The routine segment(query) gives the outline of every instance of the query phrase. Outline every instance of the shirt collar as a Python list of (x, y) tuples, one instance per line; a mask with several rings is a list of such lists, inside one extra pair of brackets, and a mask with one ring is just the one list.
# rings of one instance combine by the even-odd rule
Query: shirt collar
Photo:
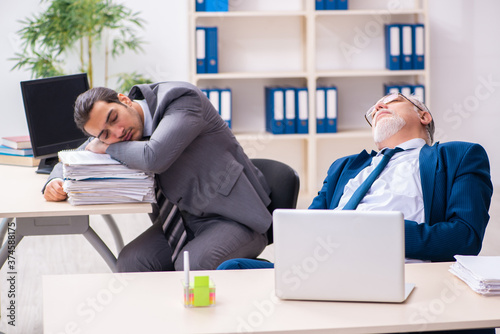
[(152, 118), (150, 110), (145, 100), (134, 100), (134, 102), (136, 102), (140, 105), (143, 110), (144, 118), (144, 122), (143, 137), (147, 137), (151, 136), (152, 132)]
[[(422, 148), (426, 143), (424, 139), (420, 138), (415, 138), (402, 143), (396, 146), (397, 147), (399, 147), (406, 151), (407, 150)], [(384, 149), (387, 149), (385, 148), (376, 153), (378, 157)]]

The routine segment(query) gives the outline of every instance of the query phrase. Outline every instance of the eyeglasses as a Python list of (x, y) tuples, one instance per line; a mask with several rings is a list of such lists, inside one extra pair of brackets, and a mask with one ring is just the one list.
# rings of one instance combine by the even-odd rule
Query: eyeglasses
[(365, 117), (366, 120), (371, 127), (372, 125), (373, 117), (375, 110), (376, 112), (377, 107), (380, 103), (387, 104), (397, 100), (397, 99), (401, 97), (405, 100), (409, 102), (421, 111), (425, 111), (422, 108), (413, 102), (401, 93), (392, 93), (390, 94), (385, 96), (381, 99), (366, 112)]

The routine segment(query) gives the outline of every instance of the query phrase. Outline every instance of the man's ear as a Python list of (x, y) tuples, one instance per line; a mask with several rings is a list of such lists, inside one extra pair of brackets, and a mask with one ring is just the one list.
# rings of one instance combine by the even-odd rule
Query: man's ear
[(128, 106), (131, 106), (132, 102), (132, 100), (127, 96), (123, 94), (119, 93), (118, 96), (119, 101), (124, 104)]
[(420, 121), (422, 125), (428, 125), (432, 120), (432, 116), (429, 112), (425, 111), (423, 111), (420, 117)]

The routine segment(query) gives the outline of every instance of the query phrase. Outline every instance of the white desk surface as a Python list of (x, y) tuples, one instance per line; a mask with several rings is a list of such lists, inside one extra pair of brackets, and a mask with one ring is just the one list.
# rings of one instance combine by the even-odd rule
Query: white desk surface
[(4, 165), (0, 165), (0, 183), (1, 187), (0, 196), (0, 218), (33, 217), (56, 216), (68, 216), (108, 214), (147, 213), (152, 211), (151, 204), (147, 203), (117, 204), (72, 206), (67, 201), (61, 202), (46, 202), (41, 191), (47, 179), (48, 175), (35, 174), (36, 168)]
[(422, 331), (482, 327), (500, 327), (500, 297), (486, 297), (476, 294), (467, 285), (447, 271), (451, 263), (406, 264), (406, 281), (416, 283), (416, 287), (405, 303), (398, 304), (339, 302), (287, 301), (279, 300), (274, 294), (274, 269), (197, 272), (192, 272), (191, 276), (209, 274), (216, 284), (216, 307), (187, 309), (183, 307), (181, 282), (183, 272), (174, 272), (43, 276), (44, 334), (65, 333), (122, 333), (228, 333), (247, 332), (270, 333), (361, 333)]

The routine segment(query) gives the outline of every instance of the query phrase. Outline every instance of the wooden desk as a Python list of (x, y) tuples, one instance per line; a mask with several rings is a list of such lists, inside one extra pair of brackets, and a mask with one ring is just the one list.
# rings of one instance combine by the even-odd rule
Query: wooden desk
[(399, 304), (341, 302), (285, 301), (274, 296), (274, 269), (195, 272), (190, 276), (208, 274), (216, 285), (216, 307), (187, 309), (183, 307), (181, 281), (183, 273), (177, 272), (43, 276), (44, 334), (67, 333), (122, 333), (232, 333), (245, 332), (268, 333), (381, 333), (490, 327), (500, 327), (500, 297), (486, 297), (476, 294), (467, 285), (447, 271), (451, 263), (431, 263), (427, 264), (406, 264), (407, 281), (416, 283), (416, 287), (406, 302)]
[[(103, 215), (111, 229), (116, 242), (120, 243), (121, 236), (110, 214), (139, 213), (148, 213), (152, 211), (151, 205), (147, 203), (73, 206), (66, 201), (62, 202), (47, 202), (43, 197), (41, 190), (47, 179), (47, 175), (40, 175), (35, 173), (36, 168), (0, 165), (0, 184), (2, 188), (0, 195), (0, 218), (4, 218), (0, 235), (4, 235), (8, 231), (7, 226), (11, 220), (15, 217), (16, 233), (16, 244), (17, 246), (24, 236), (34, 235), (83, 234), (87, 239), (101, 255), (114, 272), (116, 259), (114, 255), (94, 231), (89, 226), (89, 215)], [(7, 242), (4, 242), (0, 251), (0, 265), (3, 265), (8, 255)], [(118, 245), (119, 250), (122, 245)]]

